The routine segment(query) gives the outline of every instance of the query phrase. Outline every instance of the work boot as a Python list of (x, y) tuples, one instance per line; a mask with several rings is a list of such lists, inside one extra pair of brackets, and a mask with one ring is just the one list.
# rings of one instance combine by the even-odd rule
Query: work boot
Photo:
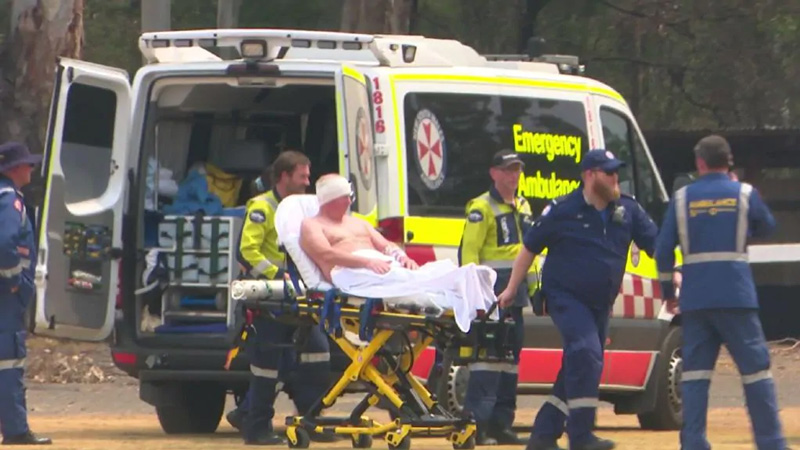
[(570, 444), (570, 450), (610, 450), (615, 448), (615, 442), (610, 440), (595, 438), (594, 440), (584, 443), (574, 445)]
[(237, 430), (241, 430), (242, 425), (246, 415), (246, 413), (237, 408), (228, 413), (226, 416), (226, 419), (231, 426)]
[(506, 428), (498, 429), (493, 430), (492, 435), (496, 440), (498, 444), (503, 445), (520, 445), (525, 444), (510, 427)]
[(245, 439), (245, 445), (260, 445), (264, 446), (281, 445), (287, 445), (287, 440), (283, 437), (277, 434), (273, 431), (270, 431), (259, 436), (255, 439)]
[(48, 445), (52, 444), (52, 440), (50, 438), (42, 437), (38, 437), (30, 431), (26, 433), (14, 436), (5, 437), (2, 442), (3, 445)]
[(526, 450), (564, 450), (557, 445), (557, 440), (553, 439), (545, 439), (537, 437), (531, 435), (531, 436), (526, 446)]
[(498, 442), (495, 438), (490, 436), (485, 428), (478, 427), (476, 434), (476, 445), (481, 446), (493, 446), (498, 444)]

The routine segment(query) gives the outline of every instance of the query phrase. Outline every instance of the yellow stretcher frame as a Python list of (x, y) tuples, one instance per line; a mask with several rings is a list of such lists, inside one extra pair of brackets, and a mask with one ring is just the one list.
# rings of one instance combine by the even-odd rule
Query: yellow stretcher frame
[[(309, 448), (311, 432), (350, 436), (354, 448), (371, 448), (374, 435), (383, 435), (389, 449), (410, 449), (412, 435), (445, 436), (455, 449), (474, 449), (476, 425), (472, 418), (454, 416), (438, 404), (437, 399), (411, 372), (411, 366), (424, 350), (434, 343), (457, 359), (472, 361), (509, 362), (513, 359), (512, 322), (475, 320), (469, 334), (462, 333), (457, 326), (451, 310), (439, 317), (383, 310), (373, 315), (375, 331), (367, 346), (358, 346), (345, 337), (343, 330), (358, 333), (365, 299), (338, 295), (335, 300), (340, 316), (341, 332), (326, 333), (351, 360), (348, 367), (311, 410), (312, 417), (289, 416), (286, 420), (286, 434), (290, 448)], [(308, 296), (274, 299), (243, 300), (246, 308), (269, 314), (274, 320), (318, 326), (322, 322), (320, 292), (309, 292)], [(323, 409), (332, 406), (351, 384), (361, 381), (374, 388), (354, 409), (350, 417), (342, 418), (317, 416)], [(392, 370), (387, 363), (384, 372), (372, 362), (398, 333), (404, 333), (406, 342)], [(387, 423), (379, 423), (363, 415), (369, 407), (377, 406), (382, 400), (395, 409), (395, 418)], [(492, 315), (490, 310), (484, 317)]]

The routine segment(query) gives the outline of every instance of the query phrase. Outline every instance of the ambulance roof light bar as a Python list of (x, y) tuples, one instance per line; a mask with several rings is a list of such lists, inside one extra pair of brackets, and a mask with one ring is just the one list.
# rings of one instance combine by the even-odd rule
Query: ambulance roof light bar
[(585, 65), (580, 64), (578, 56), (569, 55), (553, 55), (545, 54), (534, 57), (528, 55), (516, 54), (491, 54), (487, 55), (483, 55), (488, 61), (499, 62), (503, 61), (526, 62), (531, 62), (552, 64), (557, 66), (559, 72), (563, 74), (584, 75), (585, 71)]
[[(208, 48), (235, 47), (243, 59), (275, 59), (280, 57), (282, 49), (293, 47), (300, 48), (317, 48), (323, 50), (364, 50), (374, 39), (373, 35), (334, 32), (279, 29), (206, 29), (204, 30), (193, 30), (150, 32), (142, 34), (139, 40), (140, 51), (149, 63), (173, 61), (179, 59), (176, 54), (181, 53), (179, 49), (192, 48)], [(170, 54), (158, 49), (173, 49)]]

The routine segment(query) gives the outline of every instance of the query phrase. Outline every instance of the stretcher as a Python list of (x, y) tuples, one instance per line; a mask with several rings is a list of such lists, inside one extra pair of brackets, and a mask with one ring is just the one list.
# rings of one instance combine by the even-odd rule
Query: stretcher
[[(289, 280), (236, 280), (231, 285), (232, 299), (243, 303), (245, 307), (276, 320), (304, 327), (319, 326), (350, 360), (350, 364), (305, 416), (291, 416), (286, 419), (286, 433), (290, 448), (307, 448), (310, 444), (310, 432), (350, 436), (354, 448), (371, 448), (374, 436), (383, 436), (390, 449), (410, 449), (412, 435), (445, 436), (456, 449), (474, 449), (476, 426), (473, 418), (454, 416), (439, 404), (436, 398), (411, 372), (414, 362), (427, 347), (434, 346), (447, 358), (460, 365), (475, 362), (513, 362), (513, 323), (506, 320), (490, 320), (496, 304), (473, 321), (467, 334), (458, 327), (452, 310), (431, 307), (429, 301), (419, 302), (406, 298), (400, 300), (355, 297), (323, 283), (305, 284), (293, 261), (301, 256), (296, 248), (286, 247)], [(347, 417), (319, 416), (323, 409), (333, 406), (338, 398), (357, 382), (366, 387), (366, 394)], [(371, 407), (388, 408), (392, 420), (384, 424), (369, 418), (364, 414)], [(281, 205), (293, 199), (293, 195), (284, 200)]]

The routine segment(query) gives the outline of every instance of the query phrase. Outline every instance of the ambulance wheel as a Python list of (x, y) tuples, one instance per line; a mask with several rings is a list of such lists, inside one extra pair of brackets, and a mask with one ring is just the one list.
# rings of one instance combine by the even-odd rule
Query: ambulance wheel
[(365, 434), (355, 435), (352, 438), (352, 447), (359, 449), (368, 449), (372, 448), (373, 443), (373, 439), (371, 435)]
[(220, 422), (225, 407), (226, 391), (223, 387), (215, 383), (187, 383), (181, 386), (173, 402), (155, 407), (157, 416), (160, 424), (166, 434), (209, 434), (215, 432)]
[(292, 443), (292, 440), (287, 438), (289, 448), (309, 448), (311, 440), (310, 441), (310, 436), (307, 430), (297, 427), (299, 428), (295, 428), (295, 433), (297, 441), (296, 443)]
[(664, 355), (667, 359), (660, 359), (657, 376), (658, 376), (655, 408), (649, 412), (637, 415), (642, 429), (651, 430), (680, 430), (682, 425), (682, 404), (680, 384), (682, 369), (681, 342), (682, 333), (680, 326), (672, 326), (668, 333), (660, 351), (660, 355)]
[(466, 366), (451, 366), (446, 368), (447, 372), (446, 394), (443, 398), (445, 398), (447, 410), (452, 414), (459, 417), (463, 412), (469, 377), (469, 368)]

